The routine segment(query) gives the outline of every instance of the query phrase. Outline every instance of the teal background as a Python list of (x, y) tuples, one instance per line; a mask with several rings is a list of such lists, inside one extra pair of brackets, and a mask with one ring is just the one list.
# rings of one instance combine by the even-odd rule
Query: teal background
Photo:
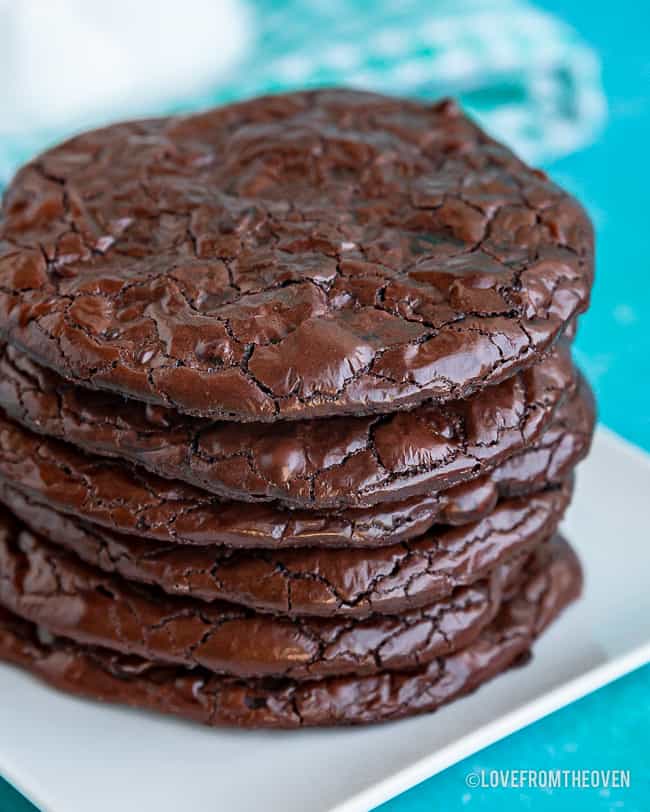
[[(650, 110), (650, 5), (643, 0), (623, 0), (615, 4), (601, 0), (538, 0), (538, 5), (567, 20), (598, 51), (603, 63), (605, 88), (609, 106), (608, 124), (594, 145), (546, 167), (555, 178), (579, 196), (592, 214), (598, 234), (598, 274), (592, 307), (581, 321), (576, 356), (597, 390), (601, 421), (650, 452), (650, 418), (648, 377), (650, 373)], [(551, 810), (646, 812), (650, 807), (650, 665), (639, 670), (460, 763), (379, 808), (384, 812), (421, 812), (471, 810), (494, 812), (517, 807), (535, 812)], [(472, 770), (530, 768), (585, 769), (623, 768), (631, 771), (631, 788), (623, 790), (469, 790), (465, 784), (465, 775)], [(26, 812), (34, 809), (0, 778), (0, 812)]]
[[(650, 452), (650, 192), (650, 48), (650, 4), (633, 0), (617, 2), (566, 0), (538, 0), (538, 5), (566, 19), (597, 50), (602, 60), (609, 114), (606, 126), (596, 143), (578, 153), (545, 167), (557, 180), (577, 194), (589, 210), (597, 230), (597, 279), (591, 309), (581, 320), (576, 346), (578, 360), (596, 388), (601, 421)], [(467, 759), (380, 807), (381, 812), (456, 812), (460, 810), (492, 812), (518, 808), (535, 812), (570, 810), (577, 812), (647, 812), (650, 808), (650, 665), (637, 671)], [(584, 769), (630, 769), (632, 786), (624, 790), (533, 790), (497, 789), (469, 790), (464, 783), (466, 774), (476, 769)]]

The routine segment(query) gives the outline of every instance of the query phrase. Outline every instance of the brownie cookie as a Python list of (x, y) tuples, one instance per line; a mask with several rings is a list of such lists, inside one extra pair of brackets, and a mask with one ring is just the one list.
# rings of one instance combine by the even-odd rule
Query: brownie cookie
[(589, 452), (594, 432), (596, 415), (593, 395), (584, 378), (580, 383), (579, 390), (572, 400), (558, 409), (554, 421), (538, 442), (506, 460), (491, 472), (490, 481), (499, 492), (515, 495), (537, 490), (564, 479)]
[(423, 405), (412, 411), (379, 417), (326, 419), (275, 424), (234, 424), (190, 418), (108, 394), (84, 391), (41, 368), (9, 346), (0, 359), (0, 404), (12, 418), (40, 433), (67, 440), (90, 452), (131, 460), (164, 477), (183, 480), (225, 498), (240, 500), (277, 500), (295, 507), (326, 508), (369, 505), (435, 491), (473, 476), (536, 439), (549, 422), (557, 405), (576, 383), (568, 345), (561, 346), (541, 363), (471, 398), (442, 406)]
[[(278, 427), (261, 424), (217, 424), (197, 434), (183, 430), (178, 440), (163, 424), (145, 430), (143, 421), (133, 421), (123, 433), (129, 440), (109, 450), (143, 464), (168, 477), (178, 472), (181, 478), (225, 498), (267, 500), (276, 497), (282, 504), (314, 508), (368, 507), (381, 502), (391, 502), (440, 490), (475, 477), (535, 441), (551, 421), (555, 410), (576, 386), (577, 375), (565, 345), (536, 366), (466, 401), (459, 401), (443, 406), (421, 406), (411, 412), (400, 412), (389, 416), (286, 423)], [(17, 455), (23, 460), (65, 455), (71, 461), (75, 453), (47, 438), (40, 439), (3, 419), (0, 412), (0, 432), (25, 448)], [(92, 437), (115, 434), (110, 425), (127, 426), (118, 409), (110, 407), (83, 420), (84, 447), (107, 453), (107, 447)], [(26, 404), (38, 401), (40, 390), (18, 392), (9, 409), (12, 415), (45, 433), (78, 440), (78, 434), (65, 430), (66, 420), (51, 421), (26, 418)], [(124, 445), (151, 444), (150, 453), (128, 452)], [(112, 468), (125, 470), (118, 478), (131, 477), (131, 468), (115, 462)], [(1, 476), (19, 481), (23, 474), (2, 472)], [(9, 376), (3, 378), (2, 392), (13, 388)], [(170, 484), (161, 484), (152, 490), (169, 491)], [(6, 462), (2, 447), (0, 470)], [(77, 455), (88, 466), (88, 457)], [(142, 483), (147, 475), (138, 474)], [(55, 394), (54, 403), (62, 403)]]
[(0, 335), (38, 361), (83, 386), (114, 391), (189, 414), (246, 421), (389, 412), (423, 402), (461, 399), (536, 362), (587, 304), (592, 281), (593, 235), (586, 213), (569, 195), (487, 136), (450, 101), (432, 105), (345, 90), (323, 90), (262, 98), (187, 117), (123, 123), (78, 136), (40, 156), (17, 173), (4, 198), (0, 230)]
[(497, 487), (484, 477), (437, 494), (416, 497), (396, 503), (384, 503), (372, 508), (331, 513), (323, 512), (293, 511), (267, 503), (242, 505), (236, 502), (224, 501), (182, 483), (172, 483), (121, 464), (99, 459), (91, 460), (61, 444), (57, 455), (38, 452), (45, 448), (31, 443), (27, 448), (33, 456), (21, 458), (19, 453), (26, 449), (12, 427), (5, 433), (0, 430), (0, 482), (13, 482), (32, 502), (51, 506), (57, 510), (115, 530), (159, 541), (193, 545), (224, 545), (241, 548), (264, 548), (374, 546), (392, 543), (424, 533), (434, 522), (461, 524), (477, 519), (494, 507), (499, 492)]
[(407, 672), (388, 672), (362, 677), (337, 677), (305, 682), (290, 680), (246, 680), (215, 676), (201, 667), (191, 669), (167, 667), (131, 656), (116, 655), (106, 650), (77, 646), (0, 609), (0, 658), (28, 670), (58, 688), (79, 695), (173, 714), (213, 726), (270, 727), (294, 728), (304, 726), (354, 724), (384, 721), (434, 710), (441, 705), (471, 691), (525, 656), (534, 640), (567, 604), (579, 596), (582, 580), (579, 562), (563, 540), (542, 547), (519, 593), (503, 606), (494, 620), (468, 647)]
[[(294, 547), (370, 547), (388, 545), (416, 537), (437, 522), (456, 525), (476, 521), (493, 509), (498, 497), (533, 490), (527, 483), (534, 477), (544, 486), (560, 482), (587, 449), (594, 416), (581, 402), (591, 396), (584, 382), (576, 396), (557, 413), (576, 425), (554, 432), (554, 442), (546, 442), (543, 454), (520, 450), (525, 459), (520, 465), (514, 460), (503, 475), (494, 472), (436, 494), (427, 494), (396, 503), (385, 503), (363, 510), (351, 509), (333, 513), (285, 510), (270, 504), (243, 504), (222, 501), (189, 485), (162, 479), (119, 461), (87, 457), (68, 445), (34, 435), (0, 415), (0, 479), (21, 491), (29, 500), (119, 532), (168, 543), (276, 549)], [(554, 478), (544, 465), (557, 463), (558, 444), (563, 444), (562, 476)]]
[(396, 615), (374, 615), (366, 619), (344, 618), (290, 618), (260, 614), (219, 601), (209, 604), (188, 598), (174, 597), (101, 573), (35, 535), (5, 514), (0, 525), (0, 604), (19, 616), (48, 628), (51, 632), (87, 645), (98, 645), (117, 652), (136, 655), (159, 662), (205, 668), (212, 672), (244, 677), (290, 677), (300, 679), (346, 674), (366, 674), (414, 667), (469, 644), (498, 611), (505, 589), (519, 582), (526, 557), (521, 555), (497, 567), (487, 578), (457, 589), (436, 604)]
[(458, 586), (471, 584), (514, 555), (531, 549), (554, 533), (572, 494), (572, 482), (567, 480), (562, 486), (516, 499), (502, 501), (483, 520), (457, 528), (439, 527), (414, 541), (371, 549), (298, 549), (282, 551), (239, 551), (226, 548), (181, 546), (174, 544), (159, 544), (113, 533), (36, 504), (8, 485), (0, 485), (0, 501), (31, 530), (75, 554), (84, 561), (108, 572), (115, 572), (127, 580), (160, 586), (168, 594), (187, 595), (206, 601), (224, 600), (262, 611), (288, 615), (343, 616), (363, 617), (373, 613), (392, 613), (425, 606), (448, 596)]

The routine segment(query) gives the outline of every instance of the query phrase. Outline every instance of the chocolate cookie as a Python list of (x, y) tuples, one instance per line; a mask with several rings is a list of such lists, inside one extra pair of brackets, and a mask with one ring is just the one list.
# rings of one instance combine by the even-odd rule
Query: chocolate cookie
[(87, 645), (95, 645), (165, 663), (204, 668), (212, 672), (244, 677), (289, 677), (301, 679), (346, 674), (364, 674), (415, 667), (470, 643), (497, 612), (505, 589), (520, 578), (525, 555), (498, 566), (487, 578), (457, 589), (436, 604), (397, 615), (374, 615), (366, 619), (344, 618), (293, 618), (264, 615), (221, 602), (209, 604), (186, 598), (171, 598), (156, 590), (134, 585), (89, 567), (70, 554), (42, 540), (5, 514), (0, 525), (0, 604), (19, 616), (48, 628), (52, 632)]
[[(279, 498), (289, 502), (317, 502), (319, 506), (350, 497), (351, 490), (357, 502), (394, 497), (394, 492), (407, 488), (414, 475), (431, 490), (445, 477), (465, 475), (482, 458), (484, 462), (537, 435), (547, 422), (560, 397), (573, 385), (573, 372), (566, 346), (543, 364), (473, 398), (470, 403), (455, 403), (445, 408), (424, 408), (387, 418), (341, 419), (286, 423), (281, 426), (216, 424), (167, 412), (110, 395), (83, 391), (40, 367), (10, 347), (6, 347), (0, 361), (0, 403), (13, 418), (36, 431), (70, 441), (91, 452), (130, 459), (163, 476), (192, 482), (210, 491), (237, 498)], [(414, 450), (414, 437), (423, 442), (420, 455)]]
[(0, 334), (38, 361), (86, 387), (107, 389), (190, 414), (249, 421), (387, 412), (427, 400), (461, 399), (537, 361), (587, 303), (592, 282), (593, 236), (587, 216), (575, 200), (486, 135), (450, 102), (431, 105), (345, 90), (325, 90), (263, 98), (191, 116), (119, 124), (79, 136), (41, 155), (18, 173), (5, 194), (0, 231)]
[(38, 366), (12, 348), (6, 348), (0, 361), (0, 404), (12, 418), (38, 432), (72, 442), (89, 452), (128, 459), (163, 477), (183, 480), (220, 496), (240, 500), (278, 500), (293, 507), (332, 508), (370, 505), (435, 491), (472, 477), (534, 441), (548, 424), (558, 405), (576, 383), (568, 346), (563, 344), (541, 363), (465, 401), (455, 401), (444, 406), (425, 404), (413, 410), (380, 417), (340, 418), (272, 424), (235, 424), (191, 418), (108, 394), (83, 391)]
[(271, 727), (294, 728), (304, 726), (354, 724), (384, 721), (429, 711), (472, 690), (525, 657), (535, 637), (580, 593), (582, 579), (579, 563), (566, 543), (558, 540), (541, 548), (519, 593), (502, 608), (493, 622), (468, 647), (407, 672), (387, 672), (365, 677), (332, 677), (317, 681), (297, 682), (293, 680), (246, 680), (215, 676), (204, 669), (169, 668), (130, 656), (116, 655), (105, 650), (82, 647), (48, 633), (0, 609), (0, 658), (26, 669), (62, 690), (106, 701), (116, 702), (180, 716), (212, 726)]
[(188, 595), (205, 601), (224, 600), (261, 611), (302, 616), (367, 616), (372, 613), (395, 613), (432, 604), (449, 596), (456, 587), (475, 583), (513, 555), (529, 550), (554, 533), (572, 494), (570, 480), (560, 487), (501, 502), (483, 520), (457, 528), (439, 527), (414, 541), (371, 549), (298, 549), (282, 551), (237, 551), (224, 548), (160, 545), (107, 531), (31, 502), (8, 485), (0, 486), (0, 500), (34, 532), (71, 551), (90, 564), (133, 581), (157, 585), (169, 594)]
[(117, 531), (166, 542), (186, 544), (263, 548), (373, 546), (391, 543), (421, 534), (436, 521), (458, 525), (476, 519), (494, 507), (499, 490), (484, 477), (437, 494), (416, 497), (397, 503), (386, 503), (366, 509), (330, 513), (324, 512), (293, 511), (266, 503), (242, 505), (236, 502), (224, 501), (182, 483), (172, 483), (121, 464), (99, 459), (92, 460), (63, 445), (42, 444), (33, 436), (25, 443), (25, 435), (16, 433), (16, 426), (4, 422), (0, 414), (0, 450), (0, 481), (10, 481), (32, 500)]
[(579, 391), (569, 404), (565, 404), (557, 411), (554, 421), (537, 443), (506, 460), (491, 472), (490, 480), (499, 492), (515, 495), (541, 489), (564, 479), (589, 452), (595, 426), (595, 404), (591, 390), (584, 379), (580, 383)]
[[(537, 477), (542, 487), (559, 482), (587, 449), (594, 415), (582, 401), (591, 397), (585, 383), (575, 397), (557, 413), (562, 420), (576, 423), (575, 427), (565, 426), (554, 434), (555, 442), (545, 442), (544, 454), (524, 453), (526, 462), (511, 464), (503, 475), (493, 473), (441, 492), (361, 510), (352, 509), (334, 513), (286, 510), (269, 504), (242, 505), (235, 502), (224, 502), (189, 485), (165, 480), (115, 460), (86, 457), (71, 446), (30, 433), (0, 415), (0, 481), (8, 482), (32, 501), (119, 532), (168, 543), (277, 549), (292, 547), (368, 547), (388, 545), (418, 536), (436, 522), (456, 525), (478, 520), (492, 509), (499, 497), (529, 491), (528, 480)], [(565, 459), (561, 477), (553, 478), (544, 466), (558, 459), (553, 451), (561, 442), (564, 446), (562, 454)]]

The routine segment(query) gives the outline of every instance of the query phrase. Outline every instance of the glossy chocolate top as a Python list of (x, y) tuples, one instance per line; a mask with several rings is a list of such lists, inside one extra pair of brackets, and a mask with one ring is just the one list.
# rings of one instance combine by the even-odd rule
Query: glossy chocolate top
[(161, 476), (182, 480), (228, 499), (260, 501), (274, 499), (294, 507), (324, 508), (361, 507), (436, 491), (475, 476), (536, 439), (549, 424), (558, 405), (572, 391), (576, 378), (567, 344), (561, 343), (543, 361), (467, 399), (442, 405), (422, 404), (411, 411), (382, 416), (347, 417), (265, 424), (233, 424), (183, 416), (110, 394), (84, 391), (39, 366), (6, 344), (0, 355), (0, 404), (13, 419), (37, 432), (65, 440), (91, 452), (130, 460)]
[(584, 211), (569, 195), (486, 136), (450, 102), (429, 105), (346, 90), (325, 90), (263, 98), (187, 117), (118, 124), (77, 137), (43, 154), (19, 172), (5, 195), (0, 230), (0, 335), (68, 378), (89, 387), (113, 390), (190, 414), (249, 421), (393, 411), (428, 399), (459, 399), (536, 361), (587, 303), (592, 279), (592, 230)]
[(514, 453), (486, 474), (442, 491), (363, 509), (349, 509), (335, 512), (290, 510), (268, 503), (245, 505), (225, 501), (183, 483), (166, 481), (116, 460), (87, 457), (69, 445), (33, 434), (0, 415), (0, 481), (12, 485), (32, 504), (39, 504), (120, 533), (166, 543), (270, 549), (301, 547), (341, 548), (380, 547), (411, 539), (427, 531), (434, 523), (460, 525), (481, 519), (493, 508), (498, 498), (527, 493), (561, 482), (588, 451), (594, 424), (593, 401), (584, 381), (575, 395), (558, 409), (556, 420), (537, 443)]
[(104, 649), (79, 646), (37, 627), (0, 608), (0, 658), (27, 669), (60, 689), (103, 700), (117, 702), (184, 717), (210, 725), (229, 725), (247, 727), (290, 727), (364, 723), (388, 720), (434, 710), (442, 704), (471, 691), (526, 656), (534, 639), (580, 591), (582, 579), (579, 563), (567, 543), (558, 540), (539, 549), (518, 594), (507, 602), (474, 642), (456, 652), (404, 672), (384, 672), (376, 675), (326, 678), (314, 681), (234, 679), (216, 676), (202, 668), (167, 667), (136, 657), (116, 654)]
[(132, 654), (164, 663), (206, 668), (212, 672), (244, 677), (291, 677), (300, 679), (345, 674), (364, 674), (416, 666), (471, 643), (497, 612), (505, 593), (519, 584), (527, 556), (519, 556), (495, 568), (485, 579), (459, 588), (430, 606), (390, 615), (374, 615), (366, 619), (273, 617), (221, 602), (208, 604), (188, 598), (166, 596), (157, 590), (134, 585), (81, 563), (76, 557), (48, 543), (5, 514), (0, 517), (0, 605), (33, 622), (44, 625), (51, 632), (88, 645), (98, 645), (121, 653)]
[(168, 593), (207, 601), (224, 600), (265, 612), (297, 616), (367, 616), (373, 613), (393, 613), (424, 606), (448, 597), (455, 588), (485, 578), (490, 571), (514, 555), (532, 548), (553, 534), (572, 495), (571, 480), (559, 486), (522, 497), (503, 500), (480, 520), (454, 528), (439, 526), (414, 541), (368, 549), (297, 549), (280, 551), (248, 550), (236, 551), (222, 547), (161, 544), (115, 533), (57, 512), (26, 498), (20, 491), (0, 482), (0, 500), (33, 531), (92, 565), (132, 581), (157, 585)]

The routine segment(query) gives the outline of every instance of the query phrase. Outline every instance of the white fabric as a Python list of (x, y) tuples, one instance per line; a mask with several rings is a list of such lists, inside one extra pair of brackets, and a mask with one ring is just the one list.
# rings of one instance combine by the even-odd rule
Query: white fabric
[(99, 123), (133, 113), (138, 115), (152, 111), (169, 100), (210, 89), (217, 77), (221, 80), (247, 49), (251, 40), (251, 15), (245, 5), (237, 0), (57, 0), (0, 0), (0, 135)]

